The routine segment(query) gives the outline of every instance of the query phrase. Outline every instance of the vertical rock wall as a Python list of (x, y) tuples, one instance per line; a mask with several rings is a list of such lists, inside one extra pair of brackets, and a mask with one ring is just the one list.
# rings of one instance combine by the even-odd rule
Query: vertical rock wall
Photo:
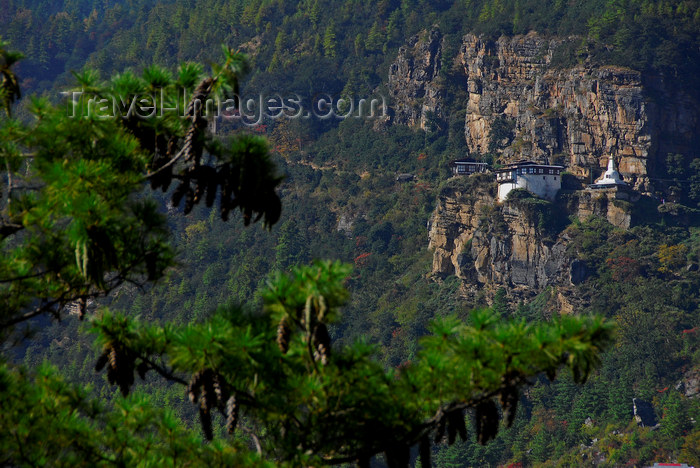
[[(524, 36), (502, 37), (497, 40), (489, 40), (470, 34), (465, 35), (457, 57), (466, 77), (467, 97), (464, 103), (451, 103), (456, 108), (466, 109), (464, 132), (466, 146), (471, 154), (476, 155), (495, 151), (503, 162), (527, 158), (565, 165), (568, 171), (588, 183), (604, 171), (610, 154), (615, 157), (621, 174), (640, 192), (652, 192), (655, 177), (659, 180), (667, 153), (679, 152), (700, 158), (700, 112), (692, 90), (685, 90), (658, 76), (643, 76), (640, 72), (616, 66), (594, 66), (586, 63), (567, 69), (554, 67), (553, 56), (562, 43), (576, 39), (547, 39), (533, 32)], [(444, 38), (436, 28), (413, 37), (399, 52), (397, 59), (390, 69), (388, 87), (393, 103), (393, 122), (428, 129), (430, 116), (444, 119), (447, 107), (444, 77), (440, 75)]]
[[(584, 218), (591, 215), (602, 216), (618, 227), (628, 228), (632, 222), (629, 203), (634, 196), (658, 189), (667, 153), (679, 152), (692, 157), (700, 157), (700, 113), (690, 91), (675, 87), (657, 76), (643, 76), (640, 72), (616, 66), (594, 66), (586, 62), (567, 69), (554, 67), (555, 53), (562, 44), (575, 38), (545, 38), (534, 33), (490, 40), (470, 34), (465, 35), (457, 57), (442, 57), (444, 38), (436, 28), (413, 37), (400, 51), (396, 61), (390, 68), (388, 87), (393, 103), (391, 122), (428, 130), (431, 118), (446, 119), (448, 109), (466, 109), (464, 135), (466, 148), (473, 155), (496, 152), (501, 163), (525, 158), (561, 164), (583, 184), (591, 182), (603, 172), (611, 155), (615, 157), (619, 171), (636, 192), (611, 190), (577, 191), (567, 195), (569, 213)], [(537, 225), (519, 210), (516, 203), (496, 204), (493, 175), (482, 175), (450, 180), (439, 196), (429, 227), (429, 246), (434, 249), (433, 272), (438, 275), (455, 274), (470, 284), (491, 284), (540, 290), (549, 285), (570, 286), (578, 276), (576, 260), (567, 256), (565, 233), (554, 239), (542, 235)], [(465, 102), (447, 102), (445, 77), (440, 73), (441, 62), (455, 61), (463, 68), (467, 90)]]

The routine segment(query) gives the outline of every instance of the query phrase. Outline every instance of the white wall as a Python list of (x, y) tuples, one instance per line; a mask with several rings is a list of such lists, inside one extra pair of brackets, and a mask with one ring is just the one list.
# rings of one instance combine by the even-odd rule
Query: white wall
[(525, 189), (540, 197), (553, 201), (561, 187), (561, 175), (537, 174), (524, 174), (517, 176), (516, 182), (511, 182), (499, 184), (498, 193), (498, 198), (501, 202), (505, 201), (509, 192), (514, 189), (519, 188)]

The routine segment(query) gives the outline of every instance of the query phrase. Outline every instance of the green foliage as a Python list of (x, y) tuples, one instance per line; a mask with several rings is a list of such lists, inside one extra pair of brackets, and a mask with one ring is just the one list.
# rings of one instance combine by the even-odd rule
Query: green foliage
[(498, 116), (491, 125), (491, 129), (489, 135), (489, 141), (488, 152), (494, 154), (506, 147), (510, 144), (513, 138), (513, 134), (515, 123), (513, 120), (503, 116)]
[[(87, 315), (88, 299), (104, 297), (125, 284), (144, 285), (165, 278), (165, 269), (174, 264), (164, 216), (159, 215), (150, 196), (141, 193), (146, 182), (166, 192), (173, 178), (179, 183), (171, 196), (175, 208), (184, 196), (186, 215), (205, 197), (210, 208), (218, 196), (222, 219), (236, 206), (243, 212), (244, 225), (260, 219), (270, 228), (281, 214), (275, 189), (279, 182), (262, 138), (243, 134), (222, 142), (207, 133), (204, 110), (196, 103), (215, 93), (235, 93), (245, 64), (241, 56), (224, 47), (225, 63), (191, 89), (193, 101), (180, 103), (179, 83), (196, 84), (201, 68), (183, 64), (176, 80), (164, 68), (150, 67), (140, 77), (126, 72), (105, 84), (90, 70), (75, 74), (79, 84), (99, 98), (116, 89), (135, 95), (160, 88), (168, 103), (187, 107), (186, 118), (138, 119), (129, 114), (106, 120), (89, 108), (95, 101), (84, 95), (70, 104), (78, 119), (40, 100), (33, 102), (34, 126), (26, 127), (13, 120), (2, 121), (2, 134), (32, 161), (31, 169), (18, 164), (3, 207), (3, 308), (3, 332), (12, 333), (13, 325), (43, 314), (66, 315), (64, 308), (75, 301), (79, 317), (89, 317), (100, 353), (94, 368), (123, 393), (100, 405), (82, 389), (64, 382), (44, 366), (31, 375), (15, 365), (3, 365), (0, 375), (4, 422), (13, 429), (0, 435), (4, 464), (128, 464), (184, 461), (190, 464), (252, 466), (262, 463), (241, 441), (222, 442), (216, 410), (222, 413), (227, 431), (255, 444), (264, 458), (295, 466), (363, 461), (383, 452), (388, 464), (407, 464), (411, 446), (420, 442), (428, 454), (430, 436), (440, 442), (446, 430), (448, 443), (467, 438), (464, 410), (474, 409), (477, 440), (483, 444), (497, 436), (501, 411), (507, 426), (513, 424), (520, 388), (543, 371), (552, 379), (561, 366), (570, 368), (576, 381), (585, 381), (611, 337), (612, 324), (599, 319), (563, 318), (547, 324), (529, 325), (523, 322), (499, 322), (489, 310), (474, 311), (469, 326), (453, 316), (434, 321), (433, 335), (418, 342), (413, 363), (389, 371), (373, 356), (377, 349), (361, 342), (332, 349), (329, 326), (341, 324), (339, 308), (348, 301), (347, 278), (351, 269), (340, 262), (321, 262), (273, 276), (260, 294), (262, 306), (222, 307), (207, 315), (208, 291), (198, 292), (191, 304), (196, 320), (159, 323), (119, 312), (102, 306), (97, 316)], [(137, 380), (155, 375), (186, 387), (186, 394), (197, 409), (204, 437), (214, 442), (204, 447), (168, 413), (153, 410), (147, 397), (129, 396)], [(366, 232), (375, 249), (391, 250), (399, 214)], [(186, 243), (207, 247), (201, 236), (217, 217), (213, 214), (184, 230)], [(133, 302), (145, 314), (153, 314), (144, 299)], [(217, 280), (209, 268), (202, 275), (210, 285)], [(426, 216), (429, 208), (423, 200), (420, 216)], [(10, 146), (6, 159), (18, 155)], [(46, 445), (40, 434), (51, 434)]]
[[(22, 86), (41, 91), (75, 82), (67, 71), (81, 69), (87, 61), (105, 75), (130, 68), (144, 73), (124, 72), (105, 84), (127, 96), (162, 85), (193, 90), (206, 75), (201, 65), (184, 64), (173, 77), (149, 65), (155, 62), (172, 68), (182, 60), (216, 60), (215, 43), (240, 44), (251, 56), (250, 88), (265, 91), (291, 90), (312, 95), (320, 91), (362, 96), (377, 88), (406, 38), (437, 22), (445, 36), (442, 75), (450, 73), (449, 50), (458, 51), (461, 36), (468, 31), (494, 36), (531, 31), (569, 37), (555, 52), (554, 62), (561, 67), (587, 63), (621, 64), (686, 84), (683, 89), (692, 92), (697, 74), (698, 9), (691, 1), (593, 1), (572, 5), (561, 1), (381, 2), (226, 2), (200, 1), (195, 9), (182, 2), (57, 2), (12, 0), (0, 13), (0, 30), (31, 58), (11, 68), (22, 75)], [(307, 122), (302, 126), (303, 150), (289, 156), (296, 164), (277, 161), (287, 178), (280, 186), (286, 200), (278, 231), (219, 224), (209, 210), (194, 205), (188, 217), (169, 216), (169, 259), (176, 252), (177, 266), (153, 289), (141, 294), (129, 287), (119, 287), (110, 298), (112, 310), (127, 309), (142, 314), (143, 323), (207, 321), (216, 305), (229, 301), (248, 303), (253, 311), (263, 302), (258, 289), (271, 268), (287, 268), (314, 258), (339, 258), (356, 266), (346, 285), (352, 292), (340, 318), (328, 330), (334, 341), (334, 358), (359, 335), (367, 336), (384, 368), (415, 360), (420, 350), (417, 341), (432, 318), (459, 313), (480, 302), (458, 299), (459, 281), (453, 277), (436, 283), (424, 279), (430, 264), (424, 230), (440, 188), (437, 181), (447, 178), (446, 161), (465, 155), (463, 141), (464, 113), (458, 109), (446, 109), (448, 129), (426, 135), (395, 126), (379, 134), (362, 122), (327, 123)], [(473, 466), (496, 465), (510, 460), (534, 464), (543, 454), (566, 465), (582, 466), (580, 444), (594, 445), (613, 464), (653, 464), (658, 453), (671, 456), (670, 443), (658, 434), (624, 426), (630, 395), (652, 399), (660, 389), (677, 382), (686, 366), (697, 365), (698, 348), (691, 332), (697, 324), (697, 276), (678, 260), (661, 272), (660, 245), (687, 245), (688, 262), (697, 262), (698, 245), (687, 232), (653, 225), (663, 219), (666, 225), (693, 223), (697, 213), (685, 208), (697, 205), (697, 160), (673, 154), (664, 177), (680, 198), (657, 211), (657, 202), (646, 196), (632, 208), (641, 226), (623, 234), (602, 220), (588, 220), (569, 228), (570, 252), (585, 260), (593, 275), (578, 290), (591, 304), (590, 311), (606, 314), (619, 323), (619, 343), (583, 388), (557, 386), (555, 396), (571, 406), (554, 417), (544, 409), (552, 399), (541, 381), (542, 397), (522, 399), (519, 419), (484, 449), (473, 441), (457, 443), (435, 453), (438, 463)], [(45, 351), (31, 344), (24, 357), (28, 364), (47, 354), (72, 380), (94, 381), (89, 343), (70, 319), (38, 333), (36, 342), (47, 344)], [(60, 262), (94, 279), (121, 258), (95, 248), (57, 243), (40, 247), (60, 253)], [(14, 174), (24, 169), (25, 136), (34, 126), (4, 119), (0, 133), (0, 153)], [(189, 123), (174, 118), (153, 128), (134, 122), (125, 133), (136, 132), (145, 159), (138, 162), (142, 176), (154, 166), (148, 144), (154, 133), (183, 136)], [(150, 377), (144, 385), (158, 406), (166, 405), (193, 419), (180, 402), (178, 385), (168, 388)], [(550, 308), (544, 295), (519, 307), (516, 316), (542, 321)], [(415, 172), (419, 183), (403, 186), (393, 185), (394, 172)], [(451, 75), (446, 88), (462, 103), (466, 86)], [(139, 212), (118, 205), (128, 218), (142, 217), (163, 222), (153, 209)], [(39, 278), (22, 280), (20, 296), (43, 290)], [(690, 430), (681, 453), (691, 462), (698, 432)], [(77, 77), (86, 88), (103, 86), (94, 73), (80, 72)], [(486, 213), (497, 236), (506, 226), (498, 210)], [(250, 158), (232, 158), (233, 174), (245, 174)], [(3, 254), (16, 247), (21, 232), (3, 243)], [(248, 139), (240, 147), (261, 152), (260, 140)], [(113, 227), (121, 229), (128, 223), (111, 211)], [(118, 175), (128, 173), (134, 155), (128, 154)], [(346, 231), (336, 231), (341, 215), (352, 223)], [(128, 203), (145, 207), (140, 189)], [(2, 220), (3, 237), (13, 229), (13, 220)], [(146, 283), (147, 263), (133, 279)], [(126, 249), (139, 250), (129, 244), (132, 234), (120, 234)], [(15, 108), (21, 122), (29, 121), (27, 110)], [(95, 393), (113, 394), (97, 380)], [(611, 437), (609, 423), (626, 434)], [(236, 319), (248, 324), (248, 312), (238, 312)], [(544, 217), (539, 230), (549, 229), (552, 219)], [(51, 220), (64, 240), (62, 221)], [(88, 176), (105, 175), (90, 164)], [(106, 123), (101, 128), (108, 136), (115, 127)], [(206, 465), (241, 463), (205, 460)], [(132, 375), (142, 361), (134, 357)], [(77, 256), (98, 261), (75, 262)], [(94, 137), (92, 122), (85, 135)], [(181, 370), (178, 375), (186, 380), (189, 371)], [(58, 178), (50, 183), (65, 189)], [(590, 415), (593, 426), (582, 425)], [(34, 445), (37, 454), (46, 448)]]
[(57, 374), (56, 369), (46, 365), (39, 367), (32, 375), (23, 370), (13, 369), (4, 364), (0, 368), (0, 389), (3, 399), (3, 408), (0, 423), (4, 429), (0, 435), (0, 462), (7, 465), (20, 466), (48, 465), (61, 467), (125, 466), (149, 466), (180, 463), (197, 466), (274, 466), (269, 463), (265, 463), (238, 443), (221, 443), (203, 444), (201, 438), (184, 427), (182, 423), (172, 412), (154, 407), (150, 398), (136, 394), (115, 401), (113, 405), (106, 405), (92, 398), (88, 391), (70, 384)]
[[(552, 380), (561, 365), (571, 369), (575, 381), (584, 382), (598, 361), (601, 350), (610, 341), (611, 325), (598, 319), (564, 317), (551, 323), (502, 322), (489, 310), (474, 311), (468, 325), (453, 317), (437, 320), (432, 327), (432, 335), (421, 340), (421, 348), (414, 361), (398, 371), (386, 371), (371, 358), (372, 348), (360, 342), (331, 352), (326, 326), (338, 320), (339, 308), (349, 296), (342, 284), (349, 270), (344, 264), (327, 262), (293, 270), (289, 275), (276, 275), (262, 294), (265, 304), (262, 315), (224, 307), (207, 321), (179, 327), (147, 325), (136, 320), (105, 313), (94, 323), (104, 350), (118, 348), (123, 355), (136, 356), (146, 367), (179, 382), (183, 381), (172, 373), (192, 375), (188, 389), (192, 396), (204, 372), (212, 376), (217, 394), (234, 396), (244, 415), (266, 430), (260, 431), (265, 452), (296, 465), (303, 460), (329, 464), (360, 459), (385, 451), (394, 458), (394, 451), (407, 449), (431, 431), (456, 430), (454, 417), (468, 407), (476, 411), (477, 425), (476, 436), (483, 443), (496, 436), (499, 415), (491, 398), (498, 397), (508, 425), (512, 424), (518, 400), (518, 389), (532, 376), (544, 371)], [(192, 400), (199, 398), (200, 416), (206, 434), (211, 432), (210, 412), (221, 402), (202, 390)], [(272, 333), (279, 322), (277, 343)]]
[[(485, 0), (446, 2), (425, 1), (368, 3), (333, 0), (278, 2), (263, 0), (219, 2), (208, 0), (197, 3), (197, 8), (175, 2), (154, 5), (144, 0), (127, 3), (21, 1), (12, 0), (0, 17), (0, 24), (5, 36), (22, 45), (30, 60), (23, 67), (23, 73), (34, 80), (40, 91), (48, 88), (55, 77), (89, 63), (108, 73), (131, 67), (144, 67), (152, 63), (171, 66), (182, 60), (214, 60), (213, 43), (253, 44), (247, 51), (255, 53), (253, 68), (252, 85), (265, 89), (278, 79), (282, 88), (307, 92), (305, 81), (315, 73), (318, 80), (335, 86), (322, 92), (338, 93), (351, 72), (366, 71), (376, 84), (384, 77), (397, 48), (411, 35), (437, 24), (446, 36), (462, 37), (466, 31), (493, 37), (537, 31), (542, 34), (570, 37), (555, 53), (557, 62), (568, 67), (589, 58), (599, 63), (617, 64), (686, 79), (690, 84), (697, 73), (698, 7), (690, 0), (637, 0), (622, 2), (615, 0), (595, 0), (570, 8), (560, 0)], [(277, 47), (280, 32), (285, 39), (284, 47)], [(318, 59), (335, 56), (334, 63)], [(310, 31), (307, 36), (296, 31)]]
[(509, 192), (507, 198), (508, 204), (517, 208), (526, 218), (530, 223), (537, 226), (538, 230), (541, 234), (552, 238), (561, 232), (568, 223), (569, 219), (565, 215), (566, 212), (563, 207), (558, 204), (550, 202), (546, 200), (538, 198), (531, 193), (524, 189), (516, 189)]
[[(175, 206), (185, 197), (185, 214), (203, 200), (211, 207), (218, 195), (221, 217), (226, 219), (231, 208), (240, 208), (245, 225), (261, 219), (269, 228), (279, 219), (281, 207), (275, 189), (280, 181), (268, 156), (266, 142), (258, 136), (240, 135), (225, 143), (217, 141), (207, 134), (201, 108), (189, 102), (187, 119), (173, 112), (161, 118), (142, 119), (130, 111), (107, 119), (93, 105), (99, 99), (119, 91), (121, 99), (148, 94), (148, 90), (161, 87), (166, 102), (179, 101), (181, 89), (166, 70), (153, 66), (145, 70), (142, 79), (125, 72), (106, 84), (99, 83), (96, 73), (89, 70), (75, 75), (85, 91), (65, 109), (53, 106), (44, 100), (34, 100), (30, 109), (35, 119), (29, 126), (10, 119), (2, 121), (0, 155), (8, 169), (9, 179), (1, 213), (3, 255), (0, 264), (0, 294), (5, 305), (0, 325), (5, 332), (13, 325), (42, 314), (65, 315), (65, 307), (77, 300), (80, 317), (84, 315), (88, 299), (104, 296), (126, 283), (143, 284), (159, 279), (174, 260), (165, 220), (151, 200), (138, 199), (135, 195), (148, 179), (152, 188), (167, 190), (173, 178), (180, 180), (172, 198)], [(237, 75), (245, 68), (243, 58), (228, 50), (225, 64), (217, 69), (219, 76), (205, 79), (193, 90), (196, 99), (205, 99), (210, 92), (219, 90), (223, 93), (237, 88)], [(201, 68), (182, 65), (179, 79), (193, 84)], [(205, 150), (208, 164), (200, 162)], [(188, 103), (176, 102), (175, 106), (183, 107)]]
[(498, 289), (494, 297), (492, 306), (493, 312), (503, 318), (510, 317), (511, 313), (507, 298), (507, 293), (506, 289), (502, 287)]
[(336, 35), (333, 24), (329, 24), (324, 33), (323, 41), (323, 45), (324, 55), (329, 58), (335, 58), (337, 45), (336, 42)]

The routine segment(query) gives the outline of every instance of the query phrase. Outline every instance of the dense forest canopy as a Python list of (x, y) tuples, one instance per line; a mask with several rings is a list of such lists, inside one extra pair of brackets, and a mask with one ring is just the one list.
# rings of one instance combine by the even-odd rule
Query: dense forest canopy
[(75, 70), (87, 63), (108, 74), (128, 68), (139, 68), (152, 63), (174, 66), (184, 60), (210, 61), (217, 57), (212, 51), (221, 42), (241, 47), (252, 55), (254, 72), (250, 78), (256, 91), (270, 84), (290, 90), (307, 91), (311, 82), (316, 91), (335, 93), (345, 88), (365, 92), (374, 88), (384, 79), (389, 62), (406, 38), (436, 23), (455, 45), (464, 33), (473, 32), (494, 37), (536, 31), (544, 35), (578, 36), (562, 64), (571, 64), (588, 55), (600, 63), (614, 63), (640, 70), (652, 70), (670, 77), (692, 78), (698, 73), (699, 53), (700, 6), (694, 0), (591, 0), (583, 2), (510, 0), (421, 1), (417, 0), (349, 1), (299, 1), (291, 2), (266, 0), (214, 1), (110, 1), (100, 2), (86, 1), (62, 2), (9, 0), (0, 15), (3, 35), (30, 58), (19, 68), (31, 87), (48, 88), (60, 76)]
[[(4, 343), (0, 390), (15, 402), (0, 426), (23, 428), (2, 439), (3, 462), (28, 465), (44, 463), (59, 452), (66, 464), (161, 463), (162, 459), (206, 465), (360, 461), (384, 451), (387, 463), (404, 463), (408, 445), (438, 466), (481, 466), (511, 463), (579, 466), (597, 459), (602, 466), (638, 466), (668, 459), (700, 464), (699, 402), (683, 393), (699, 364), (700, 242), (697, 211), (700, 164), (690, 155), (669, 153), (659, 174), (679, 194), (674, 204), (646, 197), (633, 208), (637, 226), (622, 231), (600, 218), (570, 218), (565, 196), (554, 204), (524, 196), (519, 204), (546, 238), (567, 237), (569, 252), (587, 265), (587, 279), (576, 287), (575, 314), (591, 335), (561, 315), (554, 286), (518, 295), (507, 285), (486, 287), (475, 296), (466, 296), (459, 277), (428, 278), (432, 259), (425, 228), (441, 195), (476, 190), (478, 179), (448, 179), (448, 161), (472, 155), (493, 162), (497, 153), (468, 155), (464, 145), (465, 85), (453, 60), (467, 32), (490, 38), (532, 32), (566, 39), (551, 63), (556, 67), (618, 65), (642, 71), (644, 79), (667, 82), (696, 96), (700, 61), (700, 3), (689, 0), (536, 1), (532, 0), (384, 1), (73, 1), (7, 0), (0, 11), (4, 101), (17, 121), (3, 115), (0, 151), (16, 186), (39, 175), (27, 171), (22, 153), (37, 151), (48, 192), (29, 183), (39, 196), (6, 195), (8, 177), (3, 178), (3, 213), (16, 215), (3, 220), (3, 280), (27, 274), (28, 268), (49, 263), (67, 268), (60, 277), (28, 278), (4, 290), (3, 330), (38, 299), (73, 291), (76, 311), (95, 321), (88, 326), (59, 310), (62, 322), (42, 320), (16, 328)], [(191, 92), (221, 58), (221, 42), (249, 56), (249, 73), (233, 67), (245, 93), (296, 93), (309, 98), (320, 93), (366, 97), (384, 93), (390, 66), (407, 39), (437, 25), (444, 37), (441, 76), (449, 97), (445, 126), (422, 131), (395, 124), (378, 130), (373, 121), (278, 120), (257, 129), (223, 126), (224, 145), (201, 124), (176, 119), (154, 126), (137, 122), (73, 122), (63, 119), (59, 91), (86, 88), (99, 92), (187, 84)], [(224, 223), (219, 199), (207, 206), (207, 191), (221, 196), (224, 181), (248, 164), (282, 200), (279, 222), (273, 205), (266, 224), (243, 225), (262, 208), (249, 198), (252, 208)], [(170, 138), (183, 148), (189, 128), (202, 135), (203, 165), (211, 165), (222, 185), (203, 189), (194, 204), (200, 174), (190, 165), (174, 166), (170, 186), (156, 177), (154, 192), (141, 179), (168, 160)], [(81, 194), (93, 191), (85, 174), (106, 176), (101, 197), (111, 204), (96, 215)], [(661, 424), (656, 430), (633, 421), (632, 397), (651, 403)], [(59, 229), (60, 235), (21, 247), (25, 238), (5, 226), (28, 224), (33, 235)], [(499, 210), (478, 213), (496, 239), (508, 229)], [(593, 371), (598, 349), (607, 341), (610, 323), (589, 319), (594, 314), (616, 322), (616, 341)], [(482, 374), (481, 387), (470, 387), (459, 377), (482, 365), (497, 374)], [(502, 368), (503, 351), (531, 354), (532, 360)], [(539, 373), (564, 363), (576, 369), (552, 382)], [(516, 400), (518, 408), (496, 434), (493, 424)], [(53, 213), (84, 220), (67, 232)], [(355, 411), (349, 422), (331, 404), (340, 401)], [(556, 348), (549, 362), (536, 352), (545, 342)], [(114, 285), (100, 282), (101, 269), (117, 272)], [(107, 220), (107, 233), (88, 229), (99, 216)], [(396, 173), (415, 174), (416, 183), (398, 184)], [(104, 239), (112, 238), (119, 255), (104, 253)], [(111, 149), (97, 155), (89, 144), (92, 138)], [(367, 413), (373, 422), (381, 414), (376, 433), (365, 429)], [(61, 154), (71, 154), (76, 163), (60, 169)], [(353, 269), (334, 263), (309, 264), (315, 259), (341, 260)], [(259, 167), (241, 154), (265, 155)], [(100, 269), (75, 258), (101, 258)], [(360, 376), (372, 383), (351, 392)], [(234, 420), (236, 428), (232, 443), (225, 432)], [(434, 368), (456, 370), (435, 379)], [(48, 99), (36, 103), (27, 98), (37, 92)], [(196, 405), (186, 401), (184, 383)], [(567, 362), (576, 348), (584, 354)]]

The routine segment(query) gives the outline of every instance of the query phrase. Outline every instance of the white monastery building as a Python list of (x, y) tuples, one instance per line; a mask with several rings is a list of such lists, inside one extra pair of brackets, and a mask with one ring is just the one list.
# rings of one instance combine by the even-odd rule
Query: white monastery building
[(564, 166), (540, 164), (532, 161), (522, 160), (495, 170), (498, 184), (498, 200), (501, 202), (505, 201), (509, 192), (515, 189), (524, 189), (542, 198), (553, 200), (561, 187), (561, 173), (564, 168)]

